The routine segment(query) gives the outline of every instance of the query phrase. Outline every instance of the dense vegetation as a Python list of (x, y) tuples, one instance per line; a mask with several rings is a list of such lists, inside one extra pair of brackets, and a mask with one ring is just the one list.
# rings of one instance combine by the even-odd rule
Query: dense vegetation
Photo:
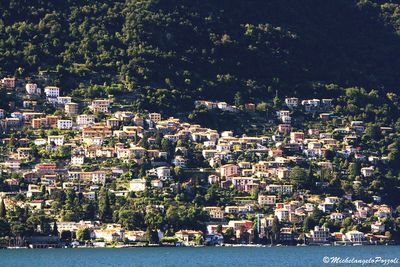
[[(53, 1), (1, 0), (0, 6), (2, 14), (0, 21), (0, 71), (4, 74), (32, 74), (40, 70), (58, 71), (61, 76), (58, 82), (65, 90), (76, 90), (87, 95), (129, 90), (135, 92), (139, 106), (146, 108), (190, 109), (194, 99), (204, 98), (233, 101), (235, 93), (240, 91), (244, 101), (256, 101), (273, 97), (277, 90), (280, 95), (308, 93), (322, 95), (326, 94), (326, 84), (338, 84), (337, 88), (355, 86), (378, 89), (385, 92), (395, 91), (399, 85), (400, 53), (398, 48), (400, 44), (399, 1), (381, 0), (293, 1), (249, 1), (137, 0), (81, 0)], [(104, 90), (113, 85), (113, 90)]]

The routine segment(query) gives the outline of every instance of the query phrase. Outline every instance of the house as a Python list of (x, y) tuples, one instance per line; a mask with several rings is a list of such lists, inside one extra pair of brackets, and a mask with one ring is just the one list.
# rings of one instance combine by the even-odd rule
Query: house
[(72, 101), (72, 97), (68, 96), (60, 96), (58, 97), (57, 98), (57, 104), (63, 106), (68, 103), (71, 103)]
[(112, 101), (108, 99), (99, 99), (97, 100), (93, 100), (90, 105), (89, 108), (92, 112), (97, 112), (108, 113), (110, 108), (111, 104)]
[(15, 88), (16, 84), (16, 78), (14, 77), (6, 77), (2, 79), (1, 82), (2, 85), (9, 88)]
[(232, 177), (230, 181), (231, 183), (235, 188), (236, 189), (240, 191), (250, 192), (254, 189), (259, 189), (260, 179), (252, 177)]
[(289, 98), (285, 98), (285, 102), (286, 106), (290, 108), (294, 108), (298, 106), (299, 100), (298, 98), (294, 97), (287, 97)]
[(49, 86), (45, 87), (44, 91), (47, 98), (56, 98), (60, 96), (60, 88), (55, 86)]
[[(40, 187), (39, 185), (29, 184), (28, 187), (28, 191), (26, 193), (27, 198), (29, 198), (41, 195), (42, 193), (41, 189), (40, 191)], [(41, 205), (40, 207), (42, 207)]]
[(163, 187), (163, 182), (161, 180), (157, 179), (153, 180), (152, 181), (151, 179), (150, 184), (153, 188), (160, 189)]
[(325, 203), (331, 204), (335, 204), (339, 202), (341, 200), (337, 197), (326, 197), (324, 200)]
[(93, 171), (95, 172), (91, 172), (91, 179), (92, 183), (97, 184), (105, 184), (107, 173), (104, 171)]
[(83, 114), (76, 116), (76, 121), (77, 125), (81, 126), (85, 126), (94, 124), (95, 122), (95, 116), (93, 115)]
[(266, 192), (273, 193), (290, 194), (292, 194), (293, 190), (293, 185), (279, 185), (271, 184), (266, 186)]
[(130, 191), (137, 192), (144, 191), (146, 188), (146, 180), (144, 179), (134, 179), (130, 181), (129, 186)]
[(320, 102), (322, 102), (318, 99), (307, 99), (309, 100), (304, 100), (300, 103), (304, 106), (306, 112), (312, 112), (318, 110), (320, 106)]
[(373, 175), (374, 171), (374, 167), (372, 166), (370, 167), (365, 167), (361, 168), (361, 173), (363, 177), (369, 177)]
[(32, 149), (30, 148), (25, 147), (21, 147), (17, 149), (18, 157), (19, 160), (28, 159), (32, 156)]
[(171, 174), (171, 169), (168, 167), (158, 167), (156, 170), (156, 172), (158, 179), (165, 180), (171, 179), (172, 175)]
[(208, 206), (210, 207), (204, 207), (204, 210), (211, 216), (209, 217), (213, 219), (222, 220), (224, 217), (224, 210), (220, 207), (212, 206)]
[(274, 212), (275, 214), (279, 220), (280, 221), (288, 221), (289, 217), (289, 211), (287, 209), (283, 208), (278, 208), (277, 210), (276, 208)]
[(278, 127), (278, 132), (281, 133), (286, 134), (290, 133), (291, 129), (291, 125), (289, 124), (279, 124)]
[(249, 112), (255, 112), (255, 108), (256, 108), (255, 104), (251, 103), (246, 103), (245, 106), (245, 110)]
[(35, 95), (35, 94), (39, 95), (41, 92), (40, 88), (37, 87), (37, 84), (33, 83), (27, 83), (25, 86), (25, 87), (27, 94), (31, 95)]
[(120, 122), (118, 119), (115, 118), (111, 118), (106, 120), (106, 125), (112, 128), (115, 128), (119, 126)]
[(292, 228), (288, 227), (283, 227), (280, 229), (279, 240), (284, 243), (289, 243), (293, 242), (294, 238), (294, 232)]
[(322, 99), (321, 104), (324, 108), (331, 108), (332, 106), (332, 104), (333, 100), (331, 99)]
[(304, 133), (302, 132), (291, 132), (290, 135), (291, 142), (300, 142), (304, 140)]
[(279, 110), (281, 111), (277, 111), (277, 115), (279, 119), (283, 119), (281, 118), (286, 117), (290, 116), (290, 111), (288, 110)]
[(106, 228), (104, 229), (94, 229), (93, 232), (93, 238), (96, 239), (101, 239), (107, 242), (118, 241), (123, 241), (125, 232), (120, 225), (116, 224), (107, 224)]
[(277, 171), (277, 175), (279, 179), (285, 179), (289, 178), (290, 173), (289, 169), (285, 168), (278, 168)]
[(71, 129), (73, 125), (73, 124), (72, 120), (61, 120), (61, 119), (57, 121), (57, 128), (61, 130), (67, 129)]
[(318, 209), (324, 212), (325, 212), (329, 211), (333, 209), (333, 204), (331, 203), (321, 203), (318, 205)]
[(324, 243), (329, 241), (330, 237), (330, 232), (328, 228), (324, 227), (315, 226), (313, 230), (311, 230), (308, 236), (309, 240), (309, 242), (314, 243)]
[(376, 222), (372, 224), (371, 225), (371, 232), (374, 233), (381, 233), (385, 232), (385, 224), (381, 222)]
[(49, 144), (53, 144), (57, 146), (62, 146), (64, 143), (64, 136), (60, 135), (54, 136), (56, 135), (50, 135), (49, 137), (48, 135), (48, 139), (47, 143)]
[(329, 113), (323, 113), (319, 114), (320, 119), (325, 122), (329, 120), (331, 116), (331, 114)]
[(108, 126), (99, 124), (94, 125), (84, 126), (82, 132), (82, 136), (83, 138), (92, 137), (111, 137), (112, 135), (112, 128)]
[(344, 217), (343, 213), (335, 212), (334, 212), (330, 214), (330, 219), (336, 221), (342, 221)]
[(180, 156), (176, 156), (172, 162), (175, 166), (184, 167), (186, 166), (187, 161), (184, 157)]
[(156, 123), (160, 121), (161, 121), (161, 114), (159, 113), (149, 113), (148, 115), (150, 120)]
[(70, 103), (66, 103), (64, 107), (64, 110), (67, 115), (72, 116), (78, 114), (79, 109), (79, 105), (77, 103), (71, 102)]
[(221, 177), (230, 177), (235, 176), (239, 174), (239, 169), (237, 165), (231, 164), (227, 164), (220, 167), (220, 173)]
[(198, 245), (202, 243), (203, 241), (203, 233), (202, 231), (188, 230), (181, 230), (177, 232), (176, 231), (175, 236), (178, 240), (178, 241), (182, 242), (183, 245), (188, 246)]
[(81, 155), (74, 155), (76, 156), (71, 156), (71, 165), (78, 166), (83, 165), (84, 163), (84, 161), (85, 157)]
[(275, 205), (276, 201), (276, 198), (278, 198), (274, 195), (265, 195), (259, 194), (258, 197), (258, 204), (261, 205)]
[(228, 227), (233, 229), (235, 233), (236, 238), (240, 238), (242, 235), (246, 233), (250, 235), (248, 240), (250, 243), (254, 233), (253, 229), (253, 225), (254, 225), (253, 221), (247, 220), (230, 220), (228, 223)]
[(131, 242), (142, 242), (147, 241), (146, 231), (125, 231), (124, 235), (125, 239), (126, 239)]
[(364, 233), (356, 230), (354, 230), (346, 233), (343, 238), (344, 240), (342, 241), (349, 241), (355, 243), (359, 243), (365, 240), (365, 238)]

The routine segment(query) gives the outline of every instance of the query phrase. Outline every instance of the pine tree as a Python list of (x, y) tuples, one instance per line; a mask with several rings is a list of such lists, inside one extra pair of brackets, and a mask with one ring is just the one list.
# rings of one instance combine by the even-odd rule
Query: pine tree
[(6, 211), (5, 204), (3, 199), (1, 199), (0, 204), (0, 218), (5, 218), (6, 216)]
[(99, 215), (102, 221), (106, 221), (111, 218), (111, 214), (110, 203), (108, 193), (106, 190), (102, 190), (102, 192), (100, 192), (99, 207)]
[(56, 221), (54, 221), (52, 233), (54, 236), (58, 236), (59, 235), (58, 228)]
[(271, 238), (275, 241), (277, 241), (279, 239), (280, 229), (281, 228), (279, 220), (277, 216), (275, 216), (273, 220), (272, 227), (271, 232), (272, 230), (273, 237)]

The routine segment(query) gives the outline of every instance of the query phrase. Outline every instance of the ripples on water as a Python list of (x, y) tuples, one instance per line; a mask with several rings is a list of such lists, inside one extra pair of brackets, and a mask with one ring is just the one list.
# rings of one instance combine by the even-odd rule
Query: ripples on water
[[(36, 266), (49, 266), (53, 267), (64, 266), (144, 266), (183, 266), (187, 267), (198, 266), (226, 266), (230, 267), (241, 266), (336, 266), (332, 264), (323, 264), (323, 257), (334, 257), (364, 259), (379, 257), (386, 259), (400, 258), (400, 246), (358, 246), (356, 247), (269, 247), (263, 248), (251, 247), (212, 247), (190, 248), (158, 248), (92, 249), (59, 249), (33, 250), (29, 249), (13, 250), (0, 250), (0, 267), (13, 266), (31, 267)], [(361, 264), (341, 264), (341, 266), (364, 266)], [(385, 266), (383, 265), (367, 264), (366, 266)]]

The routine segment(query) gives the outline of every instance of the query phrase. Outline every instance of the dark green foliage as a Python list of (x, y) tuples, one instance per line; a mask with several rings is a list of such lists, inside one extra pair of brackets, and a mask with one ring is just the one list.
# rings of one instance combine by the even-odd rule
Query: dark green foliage
[(357, 85), (369, 88), (381, 88), (388, 91), (399, 86), (399, 38), (400, 28), (398, 17), (399, 4), (395, 1), (351, 0), (298, 2), (282, 0), (264, 1), (242, 1), (236, 0), (208, 1), (146, 0), (54, 1), (1, 0), (0, 5), (2, 15), (0, 22), (0, 72), (4, 74), (31, 74), (41, 70), (49, 70), (58, 72), (57, 82), (66, 90), (77, 89), (77, 95), (93, 97), (130, 92), (136, 106), (153, 109), (158, 107), (166, 113), (189, 109), (195, 99), (219, 99), (240, 105), (248, 101), (271, 99), (276, 95), (323, 94), (329, 89), (331, 94), (338, 94), (339, 87), (324, 88), (315, 84)]

